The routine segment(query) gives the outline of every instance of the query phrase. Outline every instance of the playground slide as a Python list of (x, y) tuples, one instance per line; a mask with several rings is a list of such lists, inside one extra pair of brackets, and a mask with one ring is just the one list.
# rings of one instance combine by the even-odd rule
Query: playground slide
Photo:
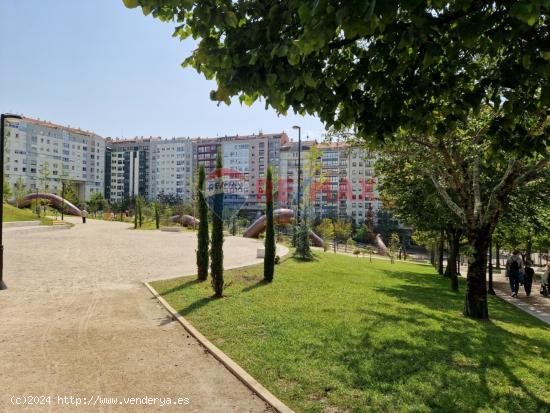
[(375, 242), (378, 249), (378, 253), (381, 255), (386, 255), (387, 249), (387, 248), (382, 239), (380, 235), (381, 234), (377, 234), (375, 238)]
[(188, 215), (175, 215), (170, 218), (170, 222), (175, 222), (187, 227), (197, 227), (200, 222), (200, 221), (192, 216)]
[[(33, 201), (37, 199), (41, 199), (49, 201), (52, 207), (56, 208), (57, 210), (61, 210), (62, 202), (65, 206), (64, 209), (65, 213), (72, 215), (81, 216), (81, 210), (73, 204), (60, 196), (55, 194), (49, 193), (33, 193), (25, 196), (18, 204), (19, 208), (22, 208), (30, 205)], [(9, 204), (15, 207), (17, 203), (15, 199), (13, 199), (8, 201)]]
[[(266, 217), (264, 214), (251, 224), (244, 232), (243, 236), (249, 238), (257, 238), (259, 234), (265, 231), (266, 225)], [(274, 211), (274, 219), (275, 223), (279, 225), (283, 225), (291, 223), (294, 217), (294, 211), (290, 209), (278, 209)], [(312, 231), (310, 231), (310, 238), (314, 246), (322, 247), (324, 243), (322, 239), (316, 234)]]

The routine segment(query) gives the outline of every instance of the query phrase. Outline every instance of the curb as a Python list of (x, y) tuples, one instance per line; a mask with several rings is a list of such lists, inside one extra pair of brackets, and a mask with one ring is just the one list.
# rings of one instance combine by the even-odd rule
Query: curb
[(41, 225), (41, 221), (37, 220), (33, 220), (31, 221), (17, 221), (3, 222), (2, 224), (3, 228), (11, 228), (22, 227), (37, 226)]
[(220, 362), (236, 377), (251, 390), (279, 413), (294, 413), (294, 411), (287, 406), (264, 387), (235, 362), (219, 349), (197, 330), (182, 316), (169, 305), (146, 280), (144, 284), (152, 294), (166, 309), (184, 328), (190, 334), (211, 354)]
[(51, 231), (62, 230), (67, 230), (73, 227), (70, 225), (37, 225), (39, 226), (19, 227), (14, 227), (10, 228), (7, 232), (12, 233), (31, 233)]
[(544, 323), (550, 326), (550, 315), (525, 302), (512, 298), (507, 294), (498, 289), (493, 288), (497, 296), (502, 300), (511, 304), (522, 311), (538, 319)]

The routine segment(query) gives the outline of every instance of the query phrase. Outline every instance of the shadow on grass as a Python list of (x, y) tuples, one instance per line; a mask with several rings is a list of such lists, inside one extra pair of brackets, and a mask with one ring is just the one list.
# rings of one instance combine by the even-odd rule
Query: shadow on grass
[(196, 284), (200, 284), (206, 281), (195, 279), (187, 282), (183, 282), (182, 284), (177, 285), (177, 286), (167, 290), (160, 293), (161, 296), (165, 296), (170, 294), (172, 293), (176, 293), (185, 289), (195, 286)]
[(185, 316), (193, 312), (193, 311), (197, 310), (214, 301), (219, 300), (219, 298), (211, 297), (205, 297), (198, 300), (179, 310), (178, 312), (181, 316)]
[(261, 280), (242, 289), (242, 290), (240, 291), (245, 293), (264, 286), (272, 285), (272, 282), (269, 282), (263, 279)]
[[(492, 302), (491, 315), (500, 323), (475, 321), (462, 316), (463, 293), (458, 293), (448, 290), (446, 280), (433, 275), (385, 271), (387, 277), (395, 277), (407, 282), (397, 286), (374, 288), (378, 293), (395, 298), (401, 304), (397, 315), (369, 308), (361, 309), (363, 326), (358, 333), (334, 339), (340, 342), (335, 348), (342, 349), (338, 359), (348, 372), (349, 385), (362, 391), (385, 393), (389, 391), (403, 392), (402, 397), (409, 406), (419, 402), (430, 411), (471, 411), (499, 409), (512, 412), (539, 411), (550, 411), (550, 406), (544, 398), (518, 376), (518, 372), (528, 379), (529, 375), (544, 377), (545, 373), (542, 358), (539, 366), (532, 367), (523, 357), (533, 358), (533, 348), (547, 349), (549, 342), (542, 339), (515, 333), (497, 325), (503, 323), (518, 324), (530, 328), (541, 328), (541, 323), (522, 314), (500, 302)], [(502, 384), (503, 377), (508, 381)], [(404, 387), (408, 390), (398, 390)]]

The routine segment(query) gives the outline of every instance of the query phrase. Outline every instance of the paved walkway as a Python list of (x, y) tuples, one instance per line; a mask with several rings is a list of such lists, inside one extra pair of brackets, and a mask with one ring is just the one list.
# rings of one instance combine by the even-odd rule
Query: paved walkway
[[(207, 412), (264, 412), (270, 409), (207, 352), (176, 323), (171, 320), (142, 284), (142, 279), (188, 275), (195, 273), (196, 234), (191, 232), (133, 231), (124, 223), (89, 220), (85, 226), (75, 219), (75, 227), (69, 230), (32, 233), (28, 231), (9, 231), (4, 234), (5, 258), (4, 279), (9, 288), (0, 292), (0, 412), (36, 411), (43, 412), (72, 411), (111, 412), (172, 411)], [(224, 246), (226, 268), (259, 262), (255, 257), (259, 241), (227, 236)], [(120, 405), (122, 397), (189, 398), (189, 404), (182, 406), (138, 405)], [(10, 397), (21, 395), (52, 396), (51, 404), (20, 408), (11, 404)], [(97, 402), (95, 406), (59, 406), (57, 396), (72, 396)], [(118, 398), (115, 405), (102, 405), (96, 400), (97, 396)]]

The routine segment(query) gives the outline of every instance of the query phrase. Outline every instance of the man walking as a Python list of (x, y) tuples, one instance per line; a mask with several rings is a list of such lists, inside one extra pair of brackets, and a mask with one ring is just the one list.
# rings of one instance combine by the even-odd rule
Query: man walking
[(521, 278), (523, 271), (523, 261), (521, 256), (519, 250), (515, 249), (512, 256), (509, 257), (506, 264), (506, 275), (509, 279), (510, 286), (511, 290), (511, 297), (517, 297), (519, 289), (520, 278)]

